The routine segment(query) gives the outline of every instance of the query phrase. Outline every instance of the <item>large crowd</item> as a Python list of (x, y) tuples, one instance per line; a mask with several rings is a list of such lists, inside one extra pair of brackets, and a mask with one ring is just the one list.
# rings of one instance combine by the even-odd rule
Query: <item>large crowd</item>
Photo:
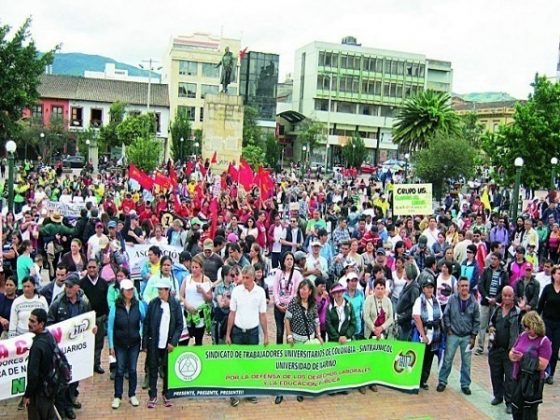
[[(293, 173), (272, 174), (273, 188), (243, 188), (229, 172), (214, 176), (208, 160), (185, 165), (168, 164), (160, 173), (173, 179), (172, 184), (145, 190), (121, 168), (98, 173), (67, 174), (47, 167), (26, 165), (16, 177), (14, 213), (3, 211), (2, 242), (3, 271), (0, 275), (0, 331), (4, 339), (31, 331), (46, 335), (44, 327), (93, 310), (96, 314), (94, 372), (102, 375), (108, 367), (114, 383), (113, 409), (118, 409), (123, 399), (124, 377), (128, 378), (128, 402), (135, 407), (141, 404), (136, 394), (138, 370), (143, 371), (142, 389), (148, 389), (147, 407), (171, 406), (164, 379), (162, 391), (158, 392), (158, 378), (167, 376), (167, 354), (177, 346), (212, 344), (268, 344), (270, 338), (278, 344), (292, 344), (394, 339), (424, 343), (426, 349), (419, 386), (426, 391), (434, 357), (440, 362), (437, 391), (444, 392), (456, 352), (461, 356), (460, 388), (464, 394), (471, 395), (471, 356), (488, 358), (495, 405), (505, 402), (506, 411), (521, 419), (536, 418), (544, 384), (553, 385), (560, 344), (560, 268), (558, 264), (560, 244), (560, 214), (554, 194), (532, 202), (518, 219), (511, 221), (496, 202), (503, 193), (494, 185), (454, 190), (431, 215), (393, 216), (392, 211), (392, 178), (381, 184), (363, 177), (300, 179)], [(48, 418), (55, 408), (61, 416), (73, 419), (81, 406), (77, 382), (50, 396), (40, 379), (49, 369), (49, 342), (35, 338), (28, 363), (43, 357), (42, 369), (28, 370), (28, 386), (19, 408), (27, 407), (31, 418)], [(131, 272), (128, 255), (138, 244), (150, 244), (139, 272)], [(79, 214), (64, 217), (52, 203), (79, 205)], [(266, 318), (268, 305), (273, 305), (275, 336), (269, 337)], [(161, 250), (168, 244), (181, 249), (175, 262)], [(101, 354), (107, 346), (112, 365), (102, 367)], [(145, 364), (137, 369), (140, 351), (147, 351)], [(232, 397), (231, 404), (236, 407), (241, 401)], [(281, 404), (284, 396), (278, 395), (274, 403)]]

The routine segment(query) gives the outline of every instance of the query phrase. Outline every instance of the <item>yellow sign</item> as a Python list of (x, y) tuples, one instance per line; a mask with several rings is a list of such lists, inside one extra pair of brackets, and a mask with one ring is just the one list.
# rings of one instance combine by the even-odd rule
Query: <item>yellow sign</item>
[(393, 188), (393, 215), (400, 216), (425, 215), (433, 214), (432, 201), (432, 184), (395, 184)]

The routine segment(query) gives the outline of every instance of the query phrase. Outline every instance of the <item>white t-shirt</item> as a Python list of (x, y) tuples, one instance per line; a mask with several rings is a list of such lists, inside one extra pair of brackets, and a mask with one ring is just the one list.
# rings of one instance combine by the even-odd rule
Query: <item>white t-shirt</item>
[(232, 292), (230, 304), (230, 310), (235, 312), (235, 318), (234, 323), (238, 328), (245, 329), (252, 329), (258, 326), (260, 320), (259, 315), (262, 313), (266, 313), (266, 301), (264, 289), (255, 284), (250, 292), (247, 288), (242, 284), (235, 287)]
[(165, 236), (161, 236), (160, 240), (158, 241), (156, 237), (154, 237), (150, 238), (148, 242), (149, 242), (150, 245), (159, 245), (157, 246), (163, 245), (167, 245), (168, 243), (167, 239)]
[(280, 242), (281, 239), (285, 239), (286, 237), (286, 230), (283, 226), (279, 225), (281, 226), (274, 226), (273, 233), (273, 237), (274, 241), (272, 247), (272, 252), (277, 253), (281, 252), (281, 248), (282, 246)]
[(87, 243), (90, 250), (87, 256), (89, 258), (87, 259), (95, 258), (100, 249), (100, 239), (104, 237), (106, 238), (106, 235), (103, 234), (99, 237), (95, 234), (89, 238)]
[(171, 318), (170, 311), (170, 307), (168, 302), (162, 301), (161, 303), (161, 307), (163, 311), (159, 328), (158, 349), (163, 349), (167, 348), (167, 344), (169, 332), (169, 326)]
[(551, 276), (549, 275), (547, 276), (544, 272), (544, 271), (536, 274), (535, 278), (540, 285), (539, 299), (542, 294), (543, 290), (545, 286), (551, 283)]
[(396, 271), (392, 272), (393, 285), (392, 296), (393, 296), (398, 299), (399, 298), (402, 291), (407, 282), (406, 275), (405, 271), (403, 271), (403, 275), (399, 279), (399, 277)]
[[(185, 296), (183, 296), (186, 302), (191, 306), (197, 308), (205, 303), (203, 295), (197, 291), (197, 286), (200, 285), (206, 294), (210, 290), (212, 286), (211, 282), (206, 282), (200, 283), (193, 281), (191, 275), (188, 278), (184, 280), (186, 282), (185, 287)], [(198, 328), (204, 326), (204, 320), (202, 317), (199, 322), (195, 327)]]
[[(419, 317), (421, 314), (421, 302), (422, 294), (416, 300), (413, 306), (412, 315), (414, 316), (418, 315)], [(433, 303), (431, 299), (426, 299), (426, 308), (428, 317), (428, 321), (433, 321)], [(433, 329), (427, 329), (426, 332), (428, 340), (428, 344), (431, 343), (433, 336)]]

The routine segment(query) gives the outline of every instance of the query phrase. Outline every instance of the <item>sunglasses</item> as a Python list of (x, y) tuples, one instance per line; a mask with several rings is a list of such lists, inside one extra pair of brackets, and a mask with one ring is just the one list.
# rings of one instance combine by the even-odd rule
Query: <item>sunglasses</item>
[(91, 269), (95, 269), (98, 267), (96, 266), (89, 266), (86, 268)]

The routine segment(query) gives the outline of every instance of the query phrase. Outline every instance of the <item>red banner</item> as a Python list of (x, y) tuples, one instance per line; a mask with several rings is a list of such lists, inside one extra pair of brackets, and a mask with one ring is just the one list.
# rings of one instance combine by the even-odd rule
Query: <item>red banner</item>
[(246, 161), (242, 159), (240, 165), (238, 175), (239, 180), (239, 184), (243, 186), (247, 191), (250, 190), (253, 184), (254, 176), (253, 172), (250, 166)]
[(129, 165), (128, 174), (130, 179), (133, 179), (139, 183), (142, 188), (149, 190), (153, 188), (154, 181), (145, 173), (132, 164)]

